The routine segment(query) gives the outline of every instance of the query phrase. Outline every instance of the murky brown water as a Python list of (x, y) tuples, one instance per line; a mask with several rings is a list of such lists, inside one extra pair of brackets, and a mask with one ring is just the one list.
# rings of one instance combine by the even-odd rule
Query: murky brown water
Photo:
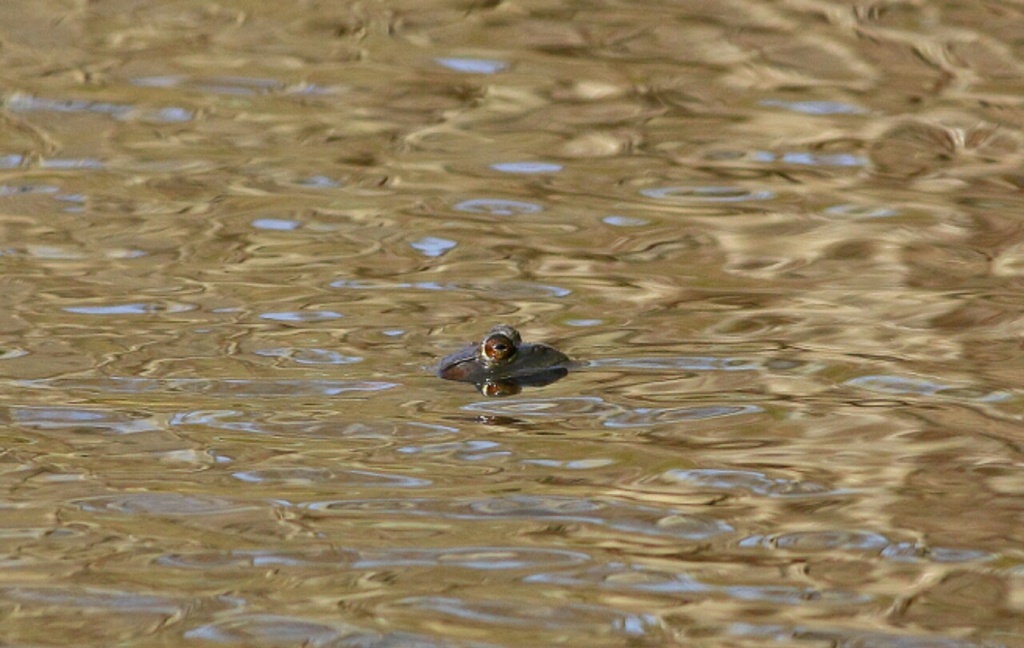
[[(0, 27), (3, 82), (0, 140), (0, 430), (0, 643), (15, 646), (1024, 646), (1024, 8), (1019, 3), (653, 2), (117, 2), (7, 2)], [(503, 320), (589, 364), (558, 383), (499, 400), (432, 376), (431, 364)]]

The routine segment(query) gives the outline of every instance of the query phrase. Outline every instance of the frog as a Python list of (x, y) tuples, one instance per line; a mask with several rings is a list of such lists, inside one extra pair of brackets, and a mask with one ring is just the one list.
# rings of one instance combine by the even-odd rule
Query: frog
[(490, 329), (481, 342), (461, 349), (443, 358), (437, 366), (437, 374), (441, 379), (474, 383), (483, 394), (490, 396), (504, 396), (519, 393), (524, 386), (543, 386), (565, 377), (577, 364), (565, 354), (550, 346), (539, 343), (523, 343), (520, 333), (509, 324), (499, 324)]

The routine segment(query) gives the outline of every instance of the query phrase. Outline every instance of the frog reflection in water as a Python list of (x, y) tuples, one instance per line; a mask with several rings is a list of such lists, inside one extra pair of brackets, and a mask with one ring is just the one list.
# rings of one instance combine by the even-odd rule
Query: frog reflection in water
[(502, 324), (491, 329), (480, 344), (467, 347), (444, 358), (438, 366), (437, 373), (442, 379), (474, 383), (483, 394), (489, 396), (504, 396), (520, 393), (522, 386), (543, 386), (563, 378), (575, 364), (569, 357), (553, 348), (542, 344), (523, 343), (520, 334), (514, 327)]

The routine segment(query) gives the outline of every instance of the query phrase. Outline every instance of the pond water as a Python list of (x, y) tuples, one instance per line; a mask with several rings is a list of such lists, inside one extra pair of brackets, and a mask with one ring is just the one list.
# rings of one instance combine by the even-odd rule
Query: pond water
[[(0, 509), (0, 643), (15, 646), (899, 646), (1024, 646), (1024, 7), (1015, 2), (579, 2), (388, 0), (357, 2), (41, 2), (7, 3), (0, 31), (4, 83), (0, 108)], [(497, 399), (433, 375), (435, 363), (502, 321), (584, 363), (561, 381)]]

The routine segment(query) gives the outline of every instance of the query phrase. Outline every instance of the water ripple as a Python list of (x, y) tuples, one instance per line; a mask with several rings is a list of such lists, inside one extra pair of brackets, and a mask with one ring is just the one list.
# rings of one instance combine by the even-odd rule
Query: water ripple
[(203, 80), (199, 79), (193, 80), (195, 87), (206, 92), (221, 94), (241, 96), (260, 94), (282, 89), (283, 85), (281, 81), (269, 78), (226, 75), (217, 75)]
[(331, 625), (290, 616), (273, 614), (242, 614), (219, 620), (184, 632), (186, 639), (243, 645), (288, 645), (315, 646), (336, 645), (348, 633)]
[(687, 595), (706, 595), (714, 591), (714, 587), (699, 581), (688, 574), (657, 571), (636, 565), (629, 565), (616, 563), (609, 565), (598, 565), (581, 570), (534, 574), (526, 577), (524, 582), (574, 587), (590, 587), (597, 586), (603, 589), (625, 592), (646, 592), (662, 594)]
[(755, 471), (710, 469), (696, 469), (692, 470), (669, 470), (661, 476), (671, 481), (684, 482), (704, 487), (727, 490), (743, 490), (771, 497), (829, 496), (848, 493), (849, 491), (832, 489), (818, 483), (769, 477), (763, 473)]
[(767, 190), (752, 191), (738, 187), (720, 186), (673, 186), (667, 187), (643, 189), (639, 192), (645, 197), (681, 203), (715, 203), (761, 201), (776, 198), (776, 193)]
[(394, 607), (410, 607), (417, 611), (454, 617), (466, 621), (496, 625), (553, 630), (593, 631), (597, 628), (609, 627), (629, 635), (646, 635), (661, 627), (656, 616), (644, 614), (637, 615), (605, 606), (579, 603), (562, 603), (524, 602), (509, 600), (493, 600), (459, 598), (450, 596), (417, 596), (398, 600)]
[(56, 245), (38, 245), (30, 244), (20, 248), (8, 248), (0, 251), (0, 256), (20, 256), (39, 259), (51, 260), (81, 260), (132, 259), (147, 256), (147, 253), (141, 250), (129, 248), (110, 248), (102, 250), (88, 250), (79, 246)]
[(976, 402), (1001, 402), (1009, 400), (1014, 396), (1009, 392), (1001, 391), (989, 391), (981, 389), (958, 387), (921, 378), (887, 375), (867, 375), (848, 380), (844, 384), (872, 391), (888, 394), (926, 396), (937, 396), (957, 400)]
[[(729, 625), (727, 630), (730, 635), (747, 639), (762, 638), (755, 645), (778, 645), (782, 644), (803, 645), (818, 645), (881, 648), (991, 648), (1005, 644), (980, 643), (943, 636), (930, 635), (918, 636), (891, 633), (849, 630), (827, 630), (816, 627), (794, 626), (790, 627), (773, 624), (734, 623)], [(750, 645), (748, 640), (741, 645)]]
[(509, 66), (506, 62), (494, 59), (485, 59), (449, 57), (445, 58), (438, 58), (434, 61), (447, 68), (458, 72), (482, 74), (494, 74), (504, 70)]
[(333, 470), (302, 467), (291, 467), (289, 468), (270, 468), (236, 472), (231, 475), (238, 480), (250, 483), (293, 485), (327, 484), (344, 488), (418, 488), (432, 485), (431, 480), (365, 470)]
[(697, 356), (662, 356), (654, 357), (611, 358), (591, 360), (587, 362), (587, 367), (606, 368), (617, 368), (696, 371), (747, 371), (764, 369), (766, 365), (762, 360), (728, 357)]
[(541, 162), (506, 162), (491, 164), (490, 168), (501, 172), (519, 174), (533, 174), (556, 173), (562, 170), (563, 166), (557, 163)]
[(378, 440), (390, 443), (400, 439), (415, 439), (445, 437), (458, 432), (458, 428), (448, 426), (423, 423), (379, 420), (375, 421), (365, 421), (340, 418), (314, 419), (298, 415), (294, 420), (281, 420), (281, 416), (270, 413), (257, 414), (247, 411), (225, 409), (221, 410), (195, 410), (173, 414), (168, 422), (173, 426), (186, 426), (193, 425), (260, 434), (276, 434), (288, 437)]
[(814, 166), (862, 167), (867, 165), (867, 160), (863, 157), (850, 153), (821, 154), (806, 152), (793, 152), (775, 153), (767, 151), (755, 151), (751, 157), (758, 162)]
[(591, 557), (583, 552), (553, 549), (514, 547), (454, 547), (439, 549), (401, 549), (370, 551), (362, 551), (351, 566), (364, 569), (370, 568), (418, 566), (486, 570), (515, 570), (574, 566), (591, 561)]
[(350, 515), (355, 513), (423, 516), (467, 520), (555, 520), (559, 522), (593, 524), (617, 530), (655, 536), (667, 536), (693, 541), (702, 541), (734, 530), (731, 526), (716, 519), (684, 513), (676, 510), (615, 503), (595, 499), (551, 496), (547, 497), (522, 495), (481, 499), (464, 499), (460, 500), (429, 498), (332, 500), (306, 504), (307, 508), (322, 514), (328, 513)]
[(89, 169), (101, 169), (105, 167), (104, 163), (99, 160), (92, 158), (48, 158), (40, 162), (40, 167), (46, 169), (70, 170)]
[(880, 534), (862, 531), (828, 530), (823, 531), (797, 532), (772, 536), (752, 536), (740, 541), (739, 546), (745, 547), (762, 546), (770, 548), (789, 549), (798, 549), (802, 551), (849, 550), (859, 550), (880, 551), (890, 544), (889, 539)]
[(135, 591), (121, 591), (71, 586), (65, 584), (60, 587), (10, 587), (0, 588), (0, 600), (16, 601), (22, 604), (40, 604), (50, 606), (58, 606), (63, 609), (71, 608), (80, 609), (107, 610), (122, 613), (150, 613), (170, 616), (183, 613), (183, 605), (168, 597), (141, 594)]
[(617, 215), (610, 215), (600, 219), (605, 223), (617, 227), (640, 227), (648, 224), (652, 221), (642, 218)]
[(27, 350), (19, 348), (9, 348), (0, 348), (0, 360), (9, 360), (23, 357), (30, 354)]
[(5, 100), (5, 107), (12, 112), (25, 112), (46, 111), (64, 113), (94, 113), (111, 115), (115, 117), (124, 117), (134, 109), (130, 104), (120, 104), (83, 100), (59, 99), (49, 99), (22, 94), (15, 94)]
[(129, 434), (158, 431), (162, 428), (145, 418), (133, 418), (120, 412), (92, 409), (52, 407), (12, 407), (9, 411), (13, 423), (19, 426), (44, 430), (67, 429), (80, 431), (92, 429), (120, 434)]
[(884, 558), (899, 562), (915, 562), (924, 560), (941, 563), (956, 563), (987, 562), (993, 560), (997, 557), (986, 551), (967, 548), (936, 547), (907, 542), (889, 544), (879, 554)]
[(863, 108), (852, 104), (834, 101), (789, 101), (774, 99), (766, 99), (759, 102), (762, 106), (783, 108), (797, 113), (813, 115), (845, 115), (862, 114), (866, 112)]
[(54, 185), (42, 184), (30, 185), (32, 184), (20, 185), (6, 185), (0, 185), (0, 197), (5, 197), (29, 194), (59, 194), (60, 188)]
[(537, 203), (499, 199), (473, 199), (460, 202), (452, 207), (458, 211), (487, 214), (495, 216), (510, 216), (534, 214), (543, 211), (543, 207)]
[(274, 312), (263, 313), (258, 316), (262, 319), (276, 321), (299, 322), (310, 322), (336, 319), (344, 317), (341, 313), (327, 310), (309, 310), (307, 311), (296, 311)]
[(208, 572), (214, 570), (243, 570), (253, 567), (294, 567), (303, 568), (313, 566), (331, 565), (335, 566), (349, 564), (354, 560), (354, 553), (340, 549), (327, 551), (311, 552), (286, 552), (263, 550), (248, 550), (218, 551), (214, 550), (169, 554), (161, 556), (154, 561), (158, 565), (179, 569), (194, 569)]
[(612, 428), (632, 428), (689, 421), (703, 420), (759, 413), (765, 411), (761, 407), (754, 405), (720, 405), (718, 406), (702, 406), (663, 408), (638, 408), (610, 417), (603, 422), (604, 426)]
[(508, 416), (556, 417), (577, 416), (604, 416), (620, 412), (619, 408), (607, 404), (601, 397), (565, 397), (529, 399), (510, 399), (501, 401), (489, 400), (475, 402), (462, 407), (463, 410), (472, 412)]
[(653, 570), (642, 566), (617, 564), (591, 567), (580, 571), (536, 574), (526, 577), (524, 581), (574, 587), (597, 587), (618, 592), (643, 592), (699, 598), (721, 595), (744, 601), (760, 601), (779, 604), (800, 605), (811, 603), (858, 605), (871, 602), (875, 597), (850, 591), (832, 589), (824, 590), (815, 588), (752, 584), (736, 585), (715, 585), (702, 582), (688, 574)]
[(515, 280), (488, 282), (407, 282), (380, 280), (350, 279), (340, 279), (329, 283), (330, 287), (351, 290), (368, 290), (372, 291), (389, 290), (410, 290), (434, 292), (458, 292), (479, 293), (490, 297), (500, 293), (504, 299), (536, 297), (564, 297), (570, 295), (572, 291), (562, 287)]
[(527, 459), (521, 460), (521, 463), (549, 468), (559, 468), (567, 470), (589, 470), (611, 466), (617, 463), (616, 459), (608, 458), (590, 457), (590, 458), (574, 460), (550, 459)]
[(428, 455), (450, 455), (462, 461), (478, 461), (496, 457), (511, 456), (511, 452), (507, 450), (502, 450), (502, 445), (496, 442), (483, 440), (469, 440), (467, 441), (453, 441), (449, 442), (417, 445), (409, 445), (398, 448), (396, 452), (409, 455), (423, 454)]
[(756, 601), (776, 604), (793, 605), (803, 605), (814, 603), (852, 605), (861, 605), (875, 601), (877, 597), (873, 595), (833, 589), (825, 590), (806, 587), (792, 587), (773, 585), (740, 585), (720, 588), (724, 593), (731, 598), (743, 601)]
[(138, 302), (140, 303), (72, 306), (62, 308), (65, 312), (88, 315), (146, 315), (158, 313), (179, 313), (195, 310), (197, 306), (192, 304), (169, 302)]
[(340, 622), (334, 624), (279, 614), (250, 614), (246, 613), (228, 617), (186, 631), (183, 636), (190, 639), (226, 644), (249, 646), (300, 646), (342, 648), (460, 648), (498, 648), (493, 644), (456, 642), (448, 639), (437, 640), (430, 636), (400, 631), (384, 633), (362, 629)]
[(289, 219), (269, 218), (262, 218), (251, 221), (251, 225), (258, 229), (277, 231), (290, 231), (298, 229), (302, 225), (298, 221)]
[(607, 403), (599, 397), (582, 397), (564, 397), (478, 401), (461, 407), (465, 411), (499, 416), (548, 418), (593, 417), (603, 418), (602, 425), (611, 428), (634, 428), (759, 413), (765, 411), (757, 405), (711, 405), (663, 408), (641, 408), (627, 409)]
[(888, 207), (874, 206), (850, 203), (841, 203), (826, 208), (822, 213), (829, 216), (836, 216), (841, 217), (845, 220), (851, 220), (861, 218), (867, 219), (882, 218), (888, 218), (900, 215), (901, 211)]
[(429, 236), (410, 242), (410, 246), (428, 257), (435, 258), (443, 255), (457, 246), (457, 242), (453, 240)]
[(762, 547), (805, 552), (812, 551), (833, 551), (837, 550), (867, 552), (892, 560), (902, 562), (912, 562), (922, 560), (953, 563), (988, 561), (995, 559), (993, 555), (981, 550), (938, 547), (931, 547), (914, 543), (894, 542), (882, 534), (866, 531), (832, 530), (796, 532), (771, 536), (753, 535), (741, 540), (737, 545), (746, 548)]
[(202, 551), (165, 555), (156, 560), (158, 564), (174, 568), (208, 570), (213, 569), (245, 569), (251, 567), (264, 567), (372, 569), (415, 566), (448, 569), (456, 568), (489, 571), (512, 570), (533, 570), (541, 568), (563, 568), (585, 564), (592, 558), (584, 552), (555, 549), (491, 546), (456, 546), (436, 549), (404, 548), (358, 550), (348, 548), (288, 551), (262, 550)]
[(288, 347), (255, 350), (255, 354), (264, 357), (274, 357), (288, 359), (299, 364), (312, 365), (341, 365), (358, 363), (364, 361), (362, 357), (345, 355), (332, 350), (313, 348), (307, 349)]
[(213, 396), (247, 397), (252, 396), (268, 397), (317, 396), (335, 396), (351, 392), (381, 391), (398, 387), (398, 383), (374, 381), (310, 380), (194, 379), (181, 378), (169, 379), (141, 378), (122, 378), (115, 377), (92, 379), (47, 379), (18, 381), (18, 385), (24, 387), (63, 390), (75, 390), (102, 393), (148, 393), (173, 392), (196, 393)]
[(196, 496), (173, 493), (129, 493), (120, 495), (99, 496), (76, 500), (73, 504), (83, 511), (98, 513), (139, 514), (166, 517), (179, 517), (214, 516), (245, 511), (257, 511), (259, 507), (250, 503), (239, 502), (224, 497)]

